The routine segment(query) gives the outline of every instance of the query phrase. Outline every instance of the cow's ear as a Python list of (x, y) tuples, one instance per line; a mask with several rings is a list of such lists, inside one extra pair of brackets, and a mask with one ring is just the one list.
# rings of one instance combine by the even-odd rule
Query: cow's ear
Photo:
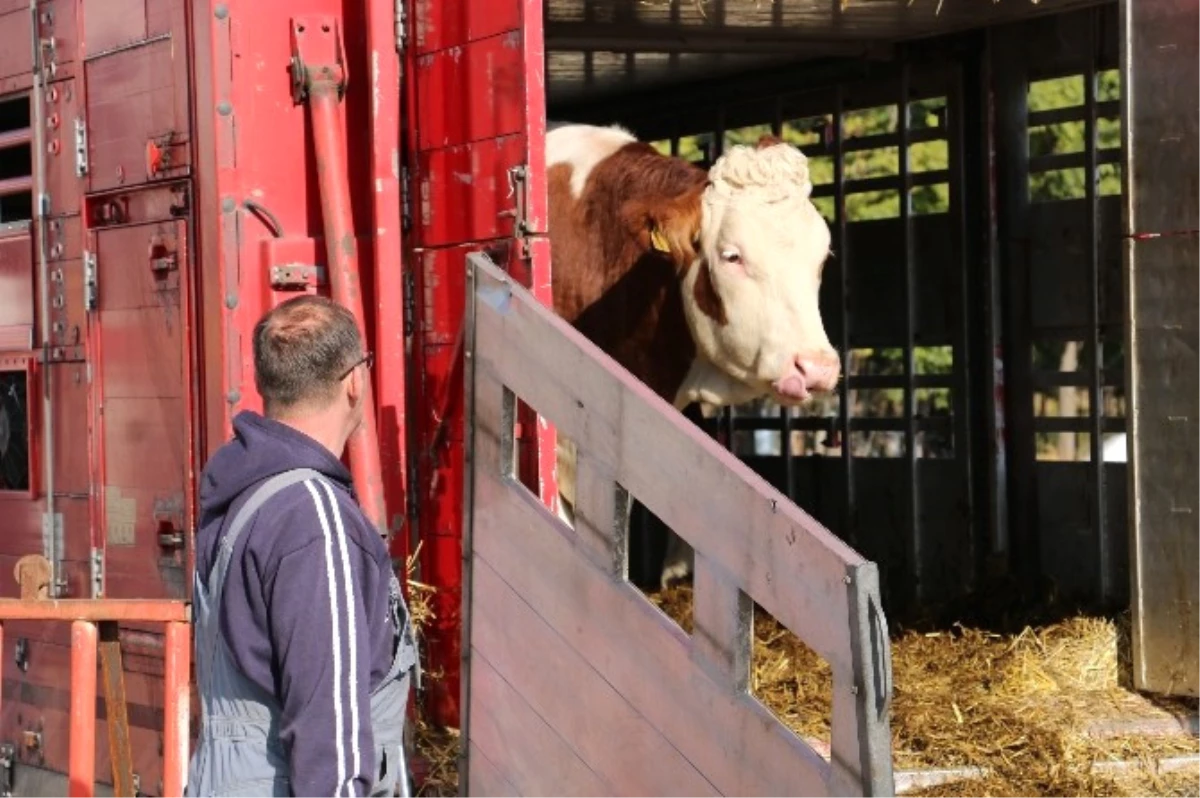
[(700, 192), (690, 192), (677, 198), (650, 200), (631, 200), (626, 203), (622, 213), (628, 229), (638, 242), (639, 248), (658, 252), (683, 265), (692, 262), (698, 251), (701, 214)]

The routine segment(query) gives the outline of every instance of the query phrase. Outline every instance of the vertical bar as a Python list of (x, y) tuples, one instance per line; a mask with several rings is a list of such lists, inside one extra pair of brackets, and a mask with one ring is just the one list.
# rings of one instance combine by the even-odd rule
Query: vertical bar
[(919, 604), (924, 594), (921, 537), (915, 442), (915, 361), (914, 348), (915, 302), (914, 286), (916, 277), (913, 253), (913, 237), (909, 187), (909, 123), (910, 66), (906, 55), (901, 65), (898, 116), (899, 154), (900, 214), (903, 241), (902, 254), (905, 279), (904, 372), (905, 455), (908, 496), (908, 547), (910, 559), (910, 575), (913, 585), (910, 597)]
[(189, 749), (191, 651), (191, 624), (179, 622), (167, 623), (165, 632), (164, 695), (164, 740), (163, 795), (168, 796), (182, 796), (186, 783)]
[[(961, 468), (959, 485), (967, 510), (965, 514), (966, 555), (957, 561), (963, 576), (956, 588), (968, 593), (973, 590), (977, 579), (978, 528), (976, 478), (978, 474), (971, 431), (978, 405), (971, 391), (971, 376), (979, 356), (970, 345), (973, 341), (968, 314), (964, 312), (952, 333), (952, 394), (951, 399), (953, 452), (955, 461)], [(966, 129), (966, 111), (963, 65), (955, 68), (946, 93), (945, 122), (950, 171), (949, 182), (949, 210), (954, 232), (954, 245), (957, 256), (957, 294), (964, 308), (970, 307), (973, 286), (968, 276), (976, 249), (968, 244), (967, 199), (965, 193)]]
[(989, 29), (985, 32), (986, 40), (981, 80), (977, 88), (980, 97), (984, 98), (984, 158), (982, 178), (986, 187), (984, 196), (987, 210), (985, 236), (984, 307), (986, 314), (984, 333), (985, 345), (980, 356), (991, 359), (991, 364), (983, 370), (985, 375), (988, 442), (989, 560), (992, 567), (1006, 556), (1009, 546), (1007, 499), (1007, 450), (1005, 444), (1004, 373), (1000, 298), (1001, 284), (998, 212), (999, 204), (997, 194), (999, 179), (997, 167), (997, 112), (994, 33)]
[[(404, 294), (405, 269), (412, 267), (404, 260), (401, 249), (402, 213), (399, 182), (400, 90), (399, 62), (396, 23), (396, 5), (391, 2), (364, 2), (367, 19), (366, 42), (369, 51), (373, 84), (379, 89), (371, 92), (372, 131), (369, 160), (374, 191), (372, 197), (372, 264), (374, 277), (375, 369), (378, 436), (387, 530), (391, 536), (391, 556), (405, 563), (409, 552), (408, 536), (403, 535), (407, 475), (406, 418), (406, 352), (403, 314), (394, 311)], [(407, 578), (402, 566), (399, 577), (403, 583)]]
[[(357, 320), (364, 343), (368, 342), (357, 250), (349, 194), (347, 169), (339, 134), (339, 93), (336, 83), (330, 81), (312, 81), (308, 98), (323, 220), (331, 297), (348, 308)], [(348, 441), (351, 470), (362, 508), (380, 534), (386, 538), (387, 532), (375, 407), (371, 376), (364, 374), (363, 421)]]
[(1103, 356), (1099, 327), (1099, 212), (1096, 138), (1097, 120), (1096, 94), (1097, 16), (1094, 10), (1089, 13), (1085, 75), (1085, 183), (1087, 208), (1088, 310), (1088, 343), (1092, 356), (1089, 370), (1090, 474), (1092, 481), (1092, 511), (1095, 522), (1101, 602), (1107, 602), (1112, 593), (1109, 545), (1107, 530), (1105, 479), (1102, 442), (1103, 420), (1101, 367)]
[(845, 497), (845, 516), (843, 520), (843, 533), (851, 546), (858, 546), (858, 531), (851, 440), (851, 404), (849, 387), (853, 377), (848, 297), (850, 285), (848, 251), (848, 237), (845, 190), (843, 113), (845, 100), (843, 88), (840, 83), (836, 88), (833, 120), (834, 144), (834, 188), (837, 246), (837, 256), (839, 260), (840, 343), (843, 379), (839, 383), (839, 419), (842, 448), (841, 452)]
[(114, 621), (104, 621), (99, 624), (101, 672), (102, 671), (114, 794), (118, 796), (130, 796), (134, 795), (132, 753), (124, 676), (120, 646), (118, 624)]
[(97, 642), (98, 638), (96, 625), (87, 621), (73, 621), (71, 633), (71, 664), (69, 736), (69, 774), (68, 797), (75, 798), (94, 796), (97, 666)]

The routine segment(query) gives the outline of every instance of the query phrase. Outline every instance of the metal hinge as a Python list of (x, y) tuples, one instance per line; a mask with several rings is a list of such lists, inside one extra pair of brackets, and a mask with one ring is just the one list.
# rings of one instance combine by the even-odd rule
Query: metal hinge
[(87, 135), (86, 123), (83, 117), (77, 117), (74, 121), (75, 167), (77, 177), (82, 177), (87, 175), (89, 167), (88, 160)]
[(406, 15), (405, 4), (408, 0), (394, 0), (395, 41), (396, 51), (399, 53), (404, 53), (406, 46)]
[(415, 331), (415, 317), (416, 313), (414, 272), (410, 269), (404, 273), (403, 280), (403, 336), (410, 337)]
[(90, 568), (91, 598), (96, 599), (104, 597), (104, 550), (97, 547), (90, 548), (90, 559), (89, 557)]
[(401, 212), (402, 232), (407, 233), (411, 230), (412, 226), (411, 194), (410, 187), (410, 171), (407, 165), (401, 166)]
[(13, 773), (15, 761), (15, 746), (10, 743), (6, 743), (0, 746), (0, 796), (11, 796), (13, 785)]
[[(53, 513), (43, 512), (42, 517), (42, 533), (43, 555), (54, 565), (54, 571), (58, 571), (59, 555), (63, 550), (63, 513)], [(56, 572), (54, 580), (48, 589), (49, 598), (59, 598), (65, 595), (67, 583), (65, 577)]]
[(83, 262), (84, 282), (83, 291), (85, 312), (89, 312), (95, 309), (98, 295), (97, 261), (96, 254), (84, 249), (83, 254)]

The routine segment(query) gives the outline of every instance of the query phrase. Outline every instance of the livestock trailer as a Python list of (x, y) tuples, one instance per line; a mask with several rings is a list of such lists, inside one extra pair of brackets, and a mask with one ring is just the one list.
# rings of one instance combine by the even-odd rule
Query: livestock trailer
[[(347, 455), (364, 505), (401, 566), (420, 542), (419, 579), (437, 588), (423, 647), (427, 679), (419, 703), (431, 722), (462, 727), (465, 791), (887, 792), (892, 786), (887, 734), (888, 667), (885, 618), (959, 613), (999, 590), (1040, 598), (1052, 590), (1098, 608), (1133, 607), (1135, 678), (1146, 691), (1197, 694), (1197, 5), (1191, 0), (766, 0), (291, 0), (0, 0), (0, 586), (1, 604), (0, 779), (18, 793), (89, 791), (89, 778), (153, 796), (178, 790), (186, 755), (187, 610), (198, 471), (241, 409), (256, 408), (249, 331), (263, 310), (298, 292), (326, 291), (354, 309), (376, 354), (371, 411)], [(547, 111), (556, 119), (624, 124), (668, 153), (709, 164), (727, 147), (772, 131), (806, 151), (835, 243), (822, 286), (822, 312), (846, 374), (834, 401), (796, 412), (760, 405), (725, 410), (709, 427), (736, 459), (649, 395), (551, 314), (544, 147)], [(751, 599), (795, 631), (836, 669), (832, 760), (793, 739), (744, 694)], [(680, 638), (626, 584), (663, 521), (696, 545), (696, 620), (710, 634)], [(579, 444), (592, 528), (567, 535), (554, 521), (556, 425)], [(631, 496), (639, 500), (633, 539), (612, 523)], [(564, 707), (568, 697), (614, 732), (601, 734)], [(1128, 435), (1128, 462), (1101, 456), (1119, 434)]]

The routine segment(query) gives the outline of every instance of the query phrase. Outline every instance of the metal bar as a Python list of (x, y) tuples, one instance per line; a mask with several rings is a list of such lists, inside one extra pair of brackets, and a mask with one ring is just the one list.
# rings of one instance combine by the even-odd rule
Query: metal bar
[(34, 183), (32, 175), (12, 178), (0, 179), (0, 198), (19, 194), (32, 192)]
[[(309, 24), (298, 19), (293, 20), (294, 53), (293, 71), (303, 71), (303, 91), (311, 121), (332, 299), (351, 311), (358, 323), (364, 343), (369, 340), (365, 326), (364, 306), (349, 192), (348, 173), (339, 134), (341, 98), (345, 74), (340, 59), (342, 48), (338, 20), (325, 17), (319, 24)], [(378, 432), (371, 374), (363, 374), (363, 420), (348, 442), (350, 466), (361, 507), (380, 535), (386, 538), (388, 531), (382, 481)], [(310, 47), (329, 58), (308, 63), (305, 59), (305, 50)]]
[[(1094, 432), (1092, 418), (1083, 416), (1069, 417), (1041, 417), (1035, 416), (1032, 420), (1032, 431), (1036, 433), (1055, 432)], [(1125, 431), (1123, 418), (1100, 418), (1100, 427), (1103, 432), (1112, 432), (1117, 433)]]
[(190, 619), (190, 605), (182, 601), (98, 599), (71, 599), (28, 601), (17, 599), (0, 599), (0, 621), (32, 620), (47, 621), (84, 621), (96, 623), (106, 621), (124, 621), (149, 623), (170, 622), (187, 623)]
[[(902, 184), (898, 175), (890, 176), (844, 181), (848, 193), (853, 194), (877, 191), (898, 190)], [(950, 174), (948, 170), (933, 170), (921, 172), (911, 173), (908, 177), (908, 188), (948, 183), (950, 179)], [(812, 193), (813, 197), (831, 196), (833, 191), (832, 184), (823, 184), (815, 187)]]
[(90, 62), (109, 56), (121, 53), (163, 41), (171, 40), (171, 32), (166, 32), (148, 38), (119, 45), (106, 50), (86, 55), (85, 61)]
[[(371, 195), (372, 228), (376, 231), (371, 241), (374, 294), (376, 410), (380, 425), (378, 441), (387, 529), (391, 538), (391, 555), (406, 563), (410, 545), (403, 531), (403, 505), (407, 495), (406, 394), (406, 352), (403, 314), (394, 312), (395, 301), (404, 295), (405, 272), (413, 266), (404, 259), (401, 244), (401, 192), (399, 175), (401, 59), (397, 52), (396, 7), (391, 3), (365, 2), (367, 45), (375, 72), (373, 79), (382, 90), (371, 92), (372, 133), (369, 160), (374, 191)], [(399, 579), (406, 582), (405, 568), (400, 568)]]
[(1100, 288), (1099, 217), (1097, 158), (1096, 58), (1098, 17), (1093, 13), (1088, 23), (1087, 63), (1084, 76), (1085, 92), (1085, 131), (1087, 224), (1088, 298), (1089, 342), (1092, 354), (1089, 370), (1090, 466), (1093, 490), (1092, 509), (1096, 527), (1100, 593), (1103, 602), (1112, 596), (1112, 584), (1108, 534), (1105, 470), (1103, 458), (1102, 424), (1103, 420), (1101, 370), (1103, 355), (1099, 329), (1099, 292)]
[[(1070, 122), (1083, 121), (1087, 114), (1086, 105), (1039, 111), (1031, 111), (1028, 115), (1028, 127), (1035, 127)], [(1118, 119), (1120, 114), (1120, 101), (1111, 101), (1095, 102), (1096, 115), (1101, 118)]]
[(77, 620), (72, 623), (71, 642), (71, 661), (69, 737), (69, 773), (68, 796), (75, 798), (94, 796), (97, 657), (97, 626), (89, 621)]
[(163, 740), (164, 752), (163, 775), (163, 796), (182, 796), (186, 783), (189, 749), (190, 713), (191, 633), (191, 625), (181, 622), (171, 622), (166, 625), (164, 661), (164, 709)]
[(31, 144), (33, 138), (32, 127), (26, 127), (0, 132), (0, 150), (8, 149)]
[[(669, 52), (672, 46), (696, 44), (719, 46), (726, 44), (733, 46), (751, 44), (782, 47), (787, 45), (794, 54), (798, 45), (803, 45), (805, 53), (811, 48), (828, 48), (861, 53), (864, 48), (862, 44), (849, 39), (814, 36), (803, 33), (801, 28), (783, 29), (761, 26), (710, 24), (704, 26), (631, 23), (624, 24), (595, 22), (586, 19), (581, 21), (548, 21), (544, 24), (547, 49), (564, 50), (596, 49), (616, 52), (623, 47), (655, 52)], [(577, 46), (581, 42), (596, 42), (596, 47), (592, 48)]]
[(1088, 164), (1104, 164), (1121, 163), (1121, 150), (1116, 147), (1097, 151), (1089, 141), (1085, 152), (1055, 154), (1033, 157), (1029, 157), (1029, 169), (1031, 173), (1077, 168), (1087, 168)]
[(904, 371), (905, 382), (904, 397), (906, 479), (908, 491), (908, 506), (907, 527), (913, 599), (919, 603), (924, 595), (921, 536), (919, 517), (915, 437), (915, 366), (914, 343), (915, 313), (915, 267), (913, 251), (913, 235), (910, 190), (908, 119), (909, 115), (908, 103), (910, 90), (910, 66), (906, 58), (900, 68), (898, 113), (900, 198), (900, 219), (902, 228), (903, 250), (902, 255), (905, 278)]
[(849, 303), (849, 264), (847, 258), (848, 234), (846, 212), (843, 115), (845, 100), (843, 86), (839, 83), (835, 91), (833, 117), (834, 185), (837, 252), (840, 281), (838, 295), (840, 307), (839, 345), (841, 350), (843, 379), (838, 384), (839, 408), (838, 416), (840, 431), (845, 503), (844, 508), (843, 533), (851, 546), (858, 545), (851, 439), (851, 406), (849, 390), (853, 363), (851, 357)]
[(106, 621), (99, 624), (99, 655), (104, 684), (104, 692), (114, 796), (134, 796), (132, 754), (125, 685), (118, 626), (116, 622)]

